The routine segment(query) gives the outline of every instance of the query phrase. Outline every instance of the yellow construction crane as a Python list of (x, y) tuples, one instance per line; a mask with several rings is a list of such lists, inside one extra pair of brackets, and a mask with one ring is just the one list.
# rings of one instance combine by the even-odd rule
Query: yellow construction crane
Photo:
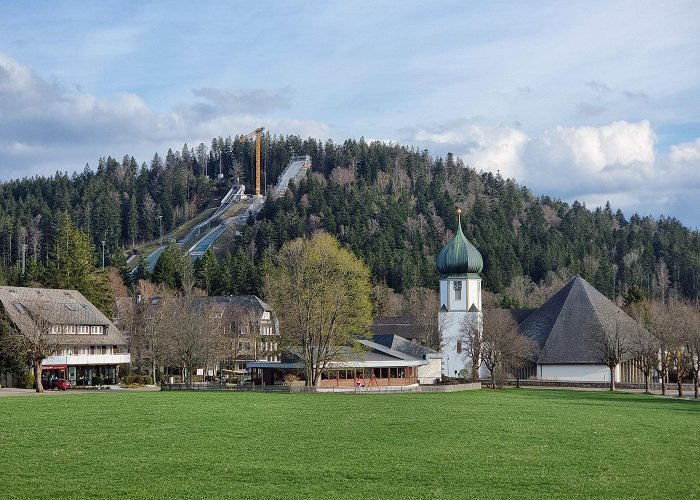
[(260, 182), (261, 176), (261, 135), (264, 129), (262, 126), (249, 133), (245, 135), (240, 138), (240, 142), (246, 142), (250, 138), (254, 136), (256, 137), (256, 172), (255, 176), (256, 178), (255, 191), (255, 195), (259, 197), (261, 194)]

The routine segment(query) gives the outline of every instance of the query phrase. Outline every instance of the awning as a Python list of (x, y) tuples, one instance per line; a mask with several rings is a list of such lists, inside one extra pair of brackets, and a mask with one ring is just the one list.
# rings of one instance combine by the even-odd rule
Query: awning
[(41, 368), (43, 370), (56, 370), (67, 369), (67, 365), (42, 365)]

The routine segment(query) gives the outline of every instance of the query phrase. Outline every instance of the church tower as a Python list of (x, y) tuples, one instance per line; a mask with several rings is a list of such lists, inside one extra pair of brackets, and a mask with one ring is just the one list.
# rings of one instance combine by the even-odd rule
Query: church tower
[(440, 275), (440, 310), (438, 314), (438, 327), (442, 334), (443, 376), (456, 377), (462, 369), (472, 364), (463, 347), (464, 342), (460, 337), (460, 331), (466, 325), (473, 325), (481, 335), (482, 320), (481, 281), (480, 273), (483, 268), (483, 258), (474, 245), (468, 241), (461, 228), (461, 210), (457, 209), (458, 223), (454, 238), (444, 246), (437, 256), (437, 268)]

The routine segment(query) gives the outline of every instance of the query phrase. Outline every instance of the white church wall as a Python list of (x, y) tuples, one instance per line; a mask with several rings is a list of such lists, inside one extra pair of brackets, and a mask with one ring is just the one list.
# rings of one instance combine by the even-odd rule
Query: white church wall
[(480, 280), (473, 279), (469, 279), (466, 283), (467, 283), (467, 302), (466, 307), (468, 311), (473, 303), (479, 312), (482, 310), (481, 299), (481, 291)]
[[(607, 366), (598, 364), (581, 364), (559, 365), (548, 365), (538, 365), (537, 370), (538, 378), (545, 380), (578, 381), (601, 382), (610, 382), (610, 373)], [(619, 382), (619, 366), (615, 377)]]
[(466, 321), (473, 324), (477, 322), (481, 323), (481, 319), (482, 313), (470, 313), (462, 311), (441, 311), (438, 316), (439, 326), (442, 331), (442, 351), (443, 355), (442, 366), (442, 372), (445, 376), (454, 377), (471, 362), (464, 349), (458, 349), (460, 343), (464, 345), (461, 332), (462, 325)]
[(447, 310), (449, 302), (448, 291), (448, 282), (445, 280), (441, 280), (439, 285), (440, 289), (440, 300), (441, 308), (443, 307)]

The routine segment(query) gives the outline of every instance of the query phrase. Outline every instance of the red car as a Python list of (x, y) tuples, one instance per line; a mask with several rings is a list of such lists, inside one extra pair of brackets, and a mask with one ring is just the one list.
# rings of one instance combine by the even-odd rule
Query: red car
[(69, 380), (65, 379), (53, 379), (47, 383), (47, 388), (50, 390), (61, 390), (65, 391), (66, 389), (71, 388), (71, 384)]

